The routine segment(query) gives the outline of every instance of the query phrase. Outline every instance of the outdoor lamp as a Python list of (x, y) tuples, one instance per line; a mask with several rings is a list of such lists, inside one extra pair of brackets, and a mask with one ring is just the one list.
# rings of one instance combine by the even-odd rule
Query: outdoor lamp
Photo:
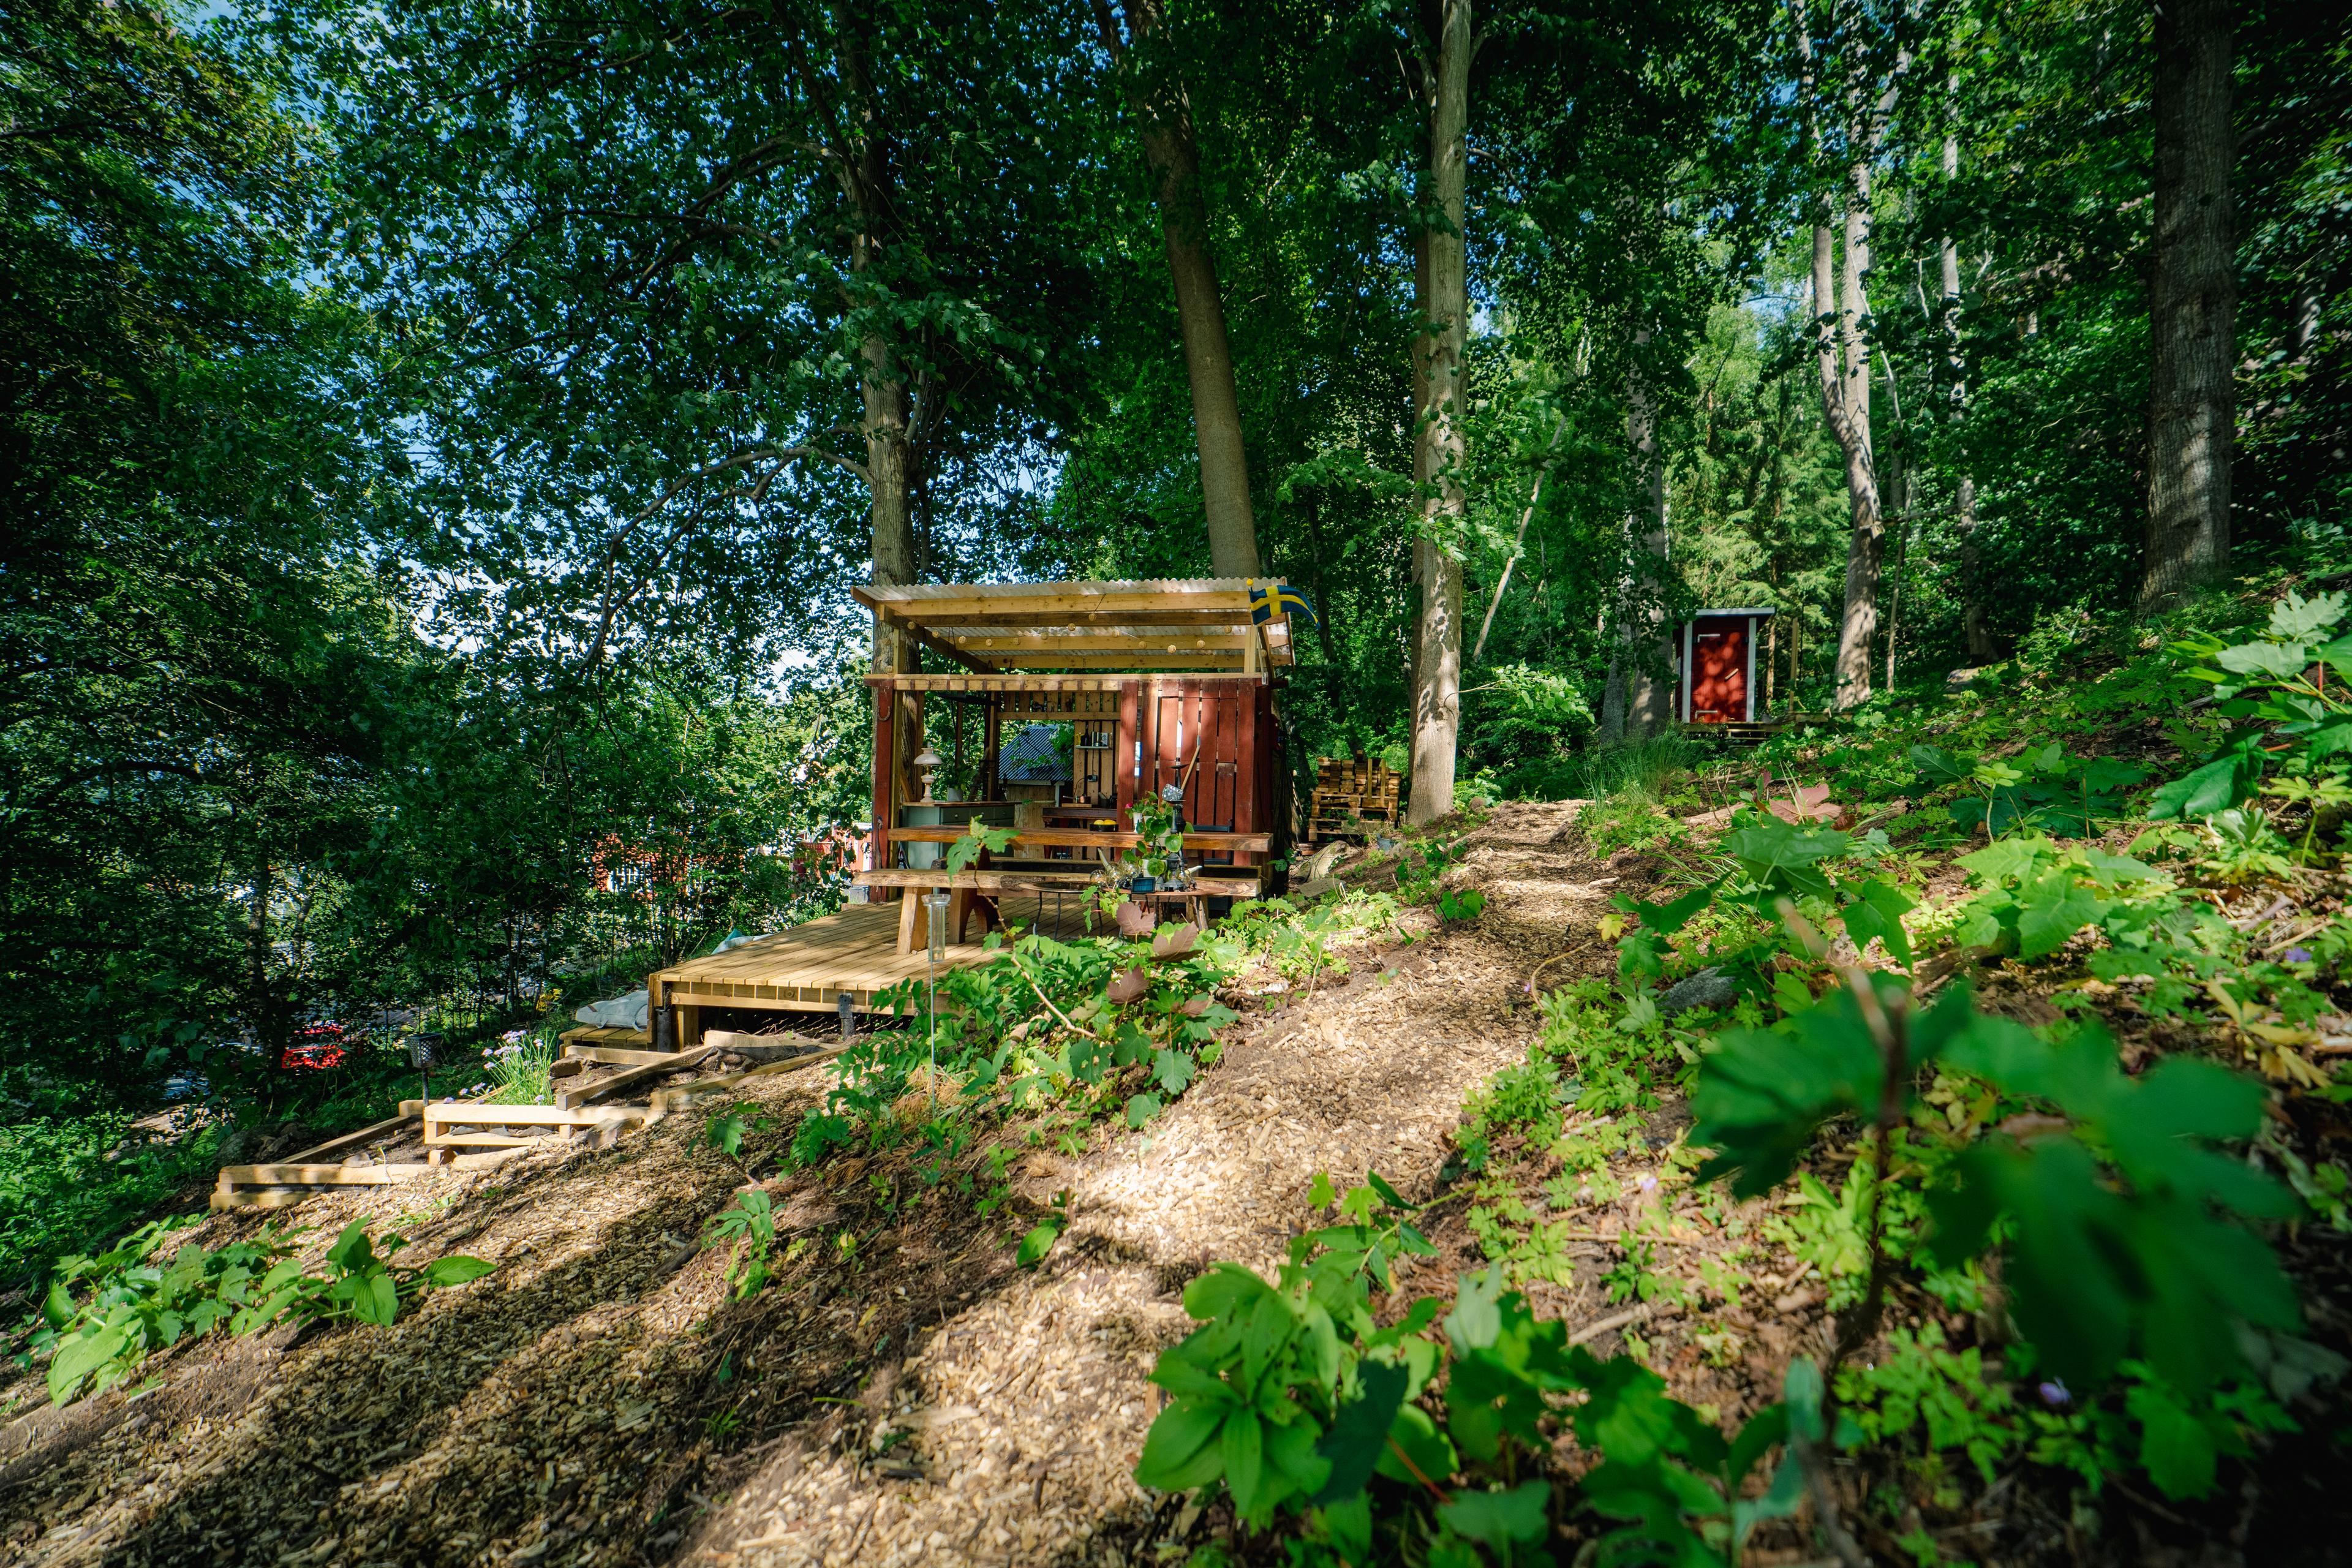
[(421, 1073), (422, 1097), (430, 1101), (429, 1077), (430, 1069), (436, 1063), (442, 1037), (438, 1033), (425, 1032), (411, 1035), (406, 1041), (409, 1058), (413, 1066)]
[(922, 792), (919, 804), (933, 804), (931, 773), (943, 764), (944, 760), (928, 742), (913, 761), (913, 765), (922, 771)]

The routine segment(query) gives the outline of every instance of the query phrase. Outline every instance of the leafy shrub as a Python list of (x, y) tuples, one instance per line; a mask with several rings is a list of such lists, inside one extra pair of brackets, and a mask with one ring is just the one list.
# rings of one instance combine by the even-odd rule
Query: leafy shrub
[(2026, 826), (2060, 837), (2086, 837), (2126, 815), (2120, 792), (2141, 783), (2147, 776), (2143, 769), (2110, 759), (2071, 756), (2059, 741), (2044, 745), (2026, 748), (2011, 762), (1986, 757), (1969, 763), (1935, 746), (1913, 746), (1907, 754), (1927, 785), (1959, 784), (1974, 791), (1948, 807), (1952, 820), (1966, 832), (1996, 838)]
[(353, 1320), (389, 1327), (404, 1304), (423, 1290), (458, 1285), (489, 1273), (493, 1264), (456, 1254), (420, 1268), (398, 1268), (388, 1260), (406, 1241), (389, 1237), (379, 1253), (363, 1218), (348, 1224), (326, 1254), (327, 1274), (309, 1275), (294, 1257), (290, 1239), (266, 1226), (257, 1238), (210, 1250), (188, 1242), (162, 1258), (164, 1242), (186, 1222), (161, 1221), (138, 1228), (104, 1254), (63, 1259), (49, 1285), (31, 1349), (48, 1353), (47, 1384), (53, 1403), (60, 1405), (122, 1382), (152, 1353), (225, 1325), (238, 1335), (252, 1333), (289, 1316), (305, 1321)]
[(126, 1114), (109, 1112), (79, 1117), (36, 1117), (0, 1127), (0, 1281), (42, 1279), (54, 1260), (119, 1230), (122, 1225), (192, 1183), (210, 1176), (222, 1133), (219, 1127), (205, 1127), (174, 1140), (144, 1140)]
[(740, 1301), (758, 1293), (772, 1277), (772, 1260), (777, 1234), (772, 1197), (763, 1188), (753, 1187), (739, 1194), (734, 1203), (706, 1222), (703, 1245), (707, 1247), (725, 1245), (731, 1248), (724, 1277), (734, 1297)]
[[(1244, 1521), (1262, 1528), (1282, 1513), (1303, 1518), (1294, 1562), (1361, 1566), (1387, 1559), (1474, 1565), (1480, 1547), (1499, 1563), (1542, 1562), (1559, 1503), (1548, 1481), (1521, 1479), (1551, 1447), (1543, 1423), (1564, 1418), (1602, 1459), (1578, 1489), (1589, 1508), (1621, 1523), (1600, 1542), (1603, 1561), (1736, 1564), (1756, 1523), (1794, 1510), (1802, 1476), (1792, 1455), (1760, 1497), (1743, 1498), (1748, 1477), (1791, 1432), (1818, 1436), (1821, 1380), (1807, 1363), (1791, 1370), (1791, 1403), (1768, 1407), (1728, 1440), (1696, 1411), (1666, 1396), (1663, 1379), (1627, 1357), (1604, 1361), (1566, 1342), (1565, 1324), (1537, 1321), (1497, 1270), (1463, 1278), (1441, 1341), (1427, 1334), (1442, 1304), (1424, 1297), (1385, 1329), (1370, 1314), (1372, 1288), (1387, 1289), (1396, 1257), (1430, 1252), (1394, 1189), (1376, 1176), (1337, 1200), (1337, 1223), (1294, 1240), (1276, 1281), (1225, 1262), (1188, 1286), (1184, 1306), (1203, 1326), (1161, 1356), (1152, 1377), (1171, 1397), (1152, 1426), (1135, 1473), (1140, 1484), (1163, 1489), (1223, 1489)], [(1318, 1208), (1335, 1204), (1328, 1181), (1318, 1176), (1311, 1199)]]

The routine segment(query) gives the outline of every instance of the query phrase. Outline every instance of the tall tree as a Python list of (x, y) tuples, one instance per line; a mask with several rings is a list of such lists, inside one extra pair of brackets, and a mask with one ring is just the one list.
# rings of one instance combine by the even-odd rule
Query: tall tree
[(1469, 70), (1474, 47), (1471, 0), (1441, 0), (1433, 57), (1425, 50), (1418, 63), (1427, 121), (1427, 177), (1419, 221), (1425, 237), (1426, 265), (1417, 268), (1422, 406), (1416, 409), (1416, 475), (1423, 480), (1421, 603), (1415, 647), (1410, 817), (1423, 823), (1452, 812), (1460, 723), (1463, 583), (1461, 555), (1467, 516), (1467, 257), (1465, 235)]
[(1662, 675), (1671, 653), (1661, 643), (1667, 628), (1662, 601), (1669, 569), (1667, 476), (1658, 431), (1658, 402), (1653, 384), (1655, 369), (1647, 363), (1654, 333), (1646, 325), (1634, 331), (1625, 374), (1625, 435), (1633, 460), (1632, 497), (1623, 525), (1623, 564), (1613, 615), (1614, 637), (1597, 734), (1605, 745), (1656, 735), (1672, 723), (1674, 684)]
[(1160, 0), (1120, 0), (1128, 34), (1123, 38), (1108, 0), (1094, 0), (1097, 25), (1105, 49), (1126, 75), (1129, 101), (1139, 125), (1174, 289), (1183, 357), (1190, 387), (1213, 571), (1219, 576), (1256, 576), (1261, 571), (1231, 343), (1213, 254), (1192, 105), (1168, 45), (1169, 23)]
[[(1967, 654), (1972, 663), (1982, 664), (1993, 658), (1994, 649), (1985, 614), (1983, 576), (1979, 544), (1976, 487), (1973, 473), (1964, 468), (1954, 482), (1953, 527), (1960, 542), (1958, 584), (1963, 602), (1963, 634)], [(1961, 289), (1958, 242), (1948, 224), (1937, 239), (1939, 289), (1939, 326), (1948, 378), (1947, 413), (1955, 427), (1965, 422), (1967, 405), (1966, 366), (1960, 345)], [(1960, 171), (1958, 125), (1948, 123), (1941, 146), (1940, 166), (1948, 198)], [(1948, 110), (1958, 94), (1947, 90)]]
[[(1807, 0), (1792, 0), (1790, 10), (1799, 68), (1798, 93), (1807, 151), (1818, 176), (1835, 167), (1837, 184), (1815, 195), (1811, 268), (1816, 359), (1824, 418), (1843, 453), (1852, 515), (1836, 667), (1834, 707), (1859, 705), (1872, 693), (1871, 652), (1878, 624), (1878, 596), (1886, 542), (1877, 460), (1872, 432), (1873, 326), (1867, 288), (1872, 261), (1874, 174), (1910, 57), (1898, 44), (1892, 68), (1882, 74), (1875, 65), (1876, 43), (1860, 0), (1840, 0), (1836, 20), (1837, 58), (1827, 63), (1817, 57)], [(1823, 105), (1830, 93), (1824, 63), (1835, 66), (1839, 121), (1834, 143), (1824, 134)]]
[(2139, 603), (2143, 610), (2161, 608), (2189, 586), (2226, 568), (2230, 554), (2236, 282), (2231, 185), (2235, 144), (2232, 119), (2232, 7), (2230, 0), (2165, 0), (2156, 16), (2154, 234), (2147, 528)]

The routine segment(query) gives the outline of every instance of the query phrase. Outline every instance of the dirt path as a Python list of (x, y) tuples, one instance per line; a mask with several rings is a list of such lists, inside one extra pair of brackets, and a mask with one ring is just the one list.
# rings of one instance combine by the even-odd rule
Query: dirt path
[[(421, 1303), (393, 1327), (199, 1342), (143, 1367), (139, 1384), (49, 1411), (34, 1369), (0, 1373), (0, 1564), (267, 1564), (270, 1567), (620, 1568), (673, 1561), (734, 1568), (823, 1563), (1057, 1563), (1119, 1560), (1169, 1528), (1129, 1476), (1158, 1401), (1146, 1378), (1158, 1351), (1185, 1332), (1181, 1289), (1213, 1257), (1271, 1266), (1301, 1223), (1314, 1172), (1349, 1181), (1374, 1167), (1412, 1194), (1430, 1190), (1465, 1095), (1490, 1072), (1524, 1056), (1536, 1022), (1518, 998), (1525, 976), (1603, 908), (1612, 879), (1554, 838), (1569, 815), (1561, 806), (1512, 806), (1473, 837), (1465, 871), (1490, 899), (1476, 922), (1441, 932), (1425, 910), (1404, 916), (1413, 942), (1352, 957), (1355, 977), (1238, 1027), (1223, 1060), (1141, 1135), (1120, 1130), (1083, 1157), (1034, 1153), (1012, 1173), (1033, 1205), (1067, 1189), (1076, 1219), (1043, 1267), (1018, 1271), (1002, 1243), (1009, 1215), (977, 1216), (968, 1200), (906, 1182), (905, 1163), (836, 1157), (810, 1176), (770, 1182), (793, 1258), (790, 1285), (731, 1301), (720, 1254), (695, 1242), (747, 1177), (705, 1145), (699, 1118), (677, 1117), (609, 1151), (537, 1152), (489, 1172), (314, 1198), (268, 1217), (303, 1227), (314, 1253), (352, 1216), (401, 1228), (421, 1258), (467, 1251), (499, 1264), (493, 1276)], [(749, 1091), (782, 1129), (814, 1090), (782, 1079)], [(215, 1246), (265, 1216), (217, 1215), (191, 1237)], [(1450, 1283), (1454, 1259), (1430, 1262), (1426, 1283)]]
[(1423, 934), (1338, 988), (1299, 1000), (1234, 1044), (1218, 1068), (1149, 1130), (1078, 1161), (1034, 1156), (1024, 1176), (1034, 1196), (1068, 1189), (1077, 1218), (1048, 1263), (944, 1322), (906, 1365), (876, 1431), (908, 1433), (876, 1462), (872, 1453), (782, 1458), (742, 1480), (687, 1561), (747, 1568), (817, 1563), (1013, 1563), (1124, 1560), (1152, 1509), (1129, 1473), (1159, 1404), (1146, 1378), (1157, 1352), (1186, 1332), (1181, 1288), (1213, 1257), (1272, 1268), (1309, 1215), (1305, 1194), (1317, 1170), (1353, 1181), (1373, 1167), (1412, 1195), (1430, 1190), (1465, 1096), (1493, 1070), (1523, 1058), (1536, 1023), (1520, 993), (1528, 972), (1606, 907), (1590, 859), (1552, 841), (1570, 816), (1559, 806), (1507, 806), (1474, 837), (1465, 871), (1490, 900), (1475, 924), (1439, 932), (1417, 911), (1406, 928)]

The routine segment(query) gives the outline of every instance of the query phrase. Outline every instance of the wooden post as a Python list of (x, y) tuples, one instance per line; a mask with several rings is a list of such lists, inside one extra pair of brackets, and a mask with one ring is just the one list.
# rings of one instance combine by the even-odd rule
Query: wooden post
[(1140, 682), (1130, 680), (1119, 683), (1118, 724), (1114, 737), (1115, 802), (1122, 815), (1133, 806), (1138, 790), (1136, 769), (1143, 732), (1141, 721)]
[(891, 869), (890, 838), (895, 805), (893, 779), (895, 775), (893, 705), (895, 693), (887, 684), (876, 686), (876, 714), (873, 766), (872, 830), (869, 840), (871, 863), (866, 869)]
[(982, 768), (976, 786), (981, 799), (991, 801), (1001, 799), (1001, 785), (997, 779), (1001, 747), (1002, 694), (990, 691), (986, 700)]
[[(1233, 828), (1237, 833), (1259, 832), (1258, 807), (1259, 735), (1258, 709), (1260, 688), (1255, 683), (1242, 691), (1242, 700), (1235, 704), (1237, 719), (1235, 794)], [(1238, 853), (1234, 858), (1236, 864), (1255, 864), (1255, 854)]]

